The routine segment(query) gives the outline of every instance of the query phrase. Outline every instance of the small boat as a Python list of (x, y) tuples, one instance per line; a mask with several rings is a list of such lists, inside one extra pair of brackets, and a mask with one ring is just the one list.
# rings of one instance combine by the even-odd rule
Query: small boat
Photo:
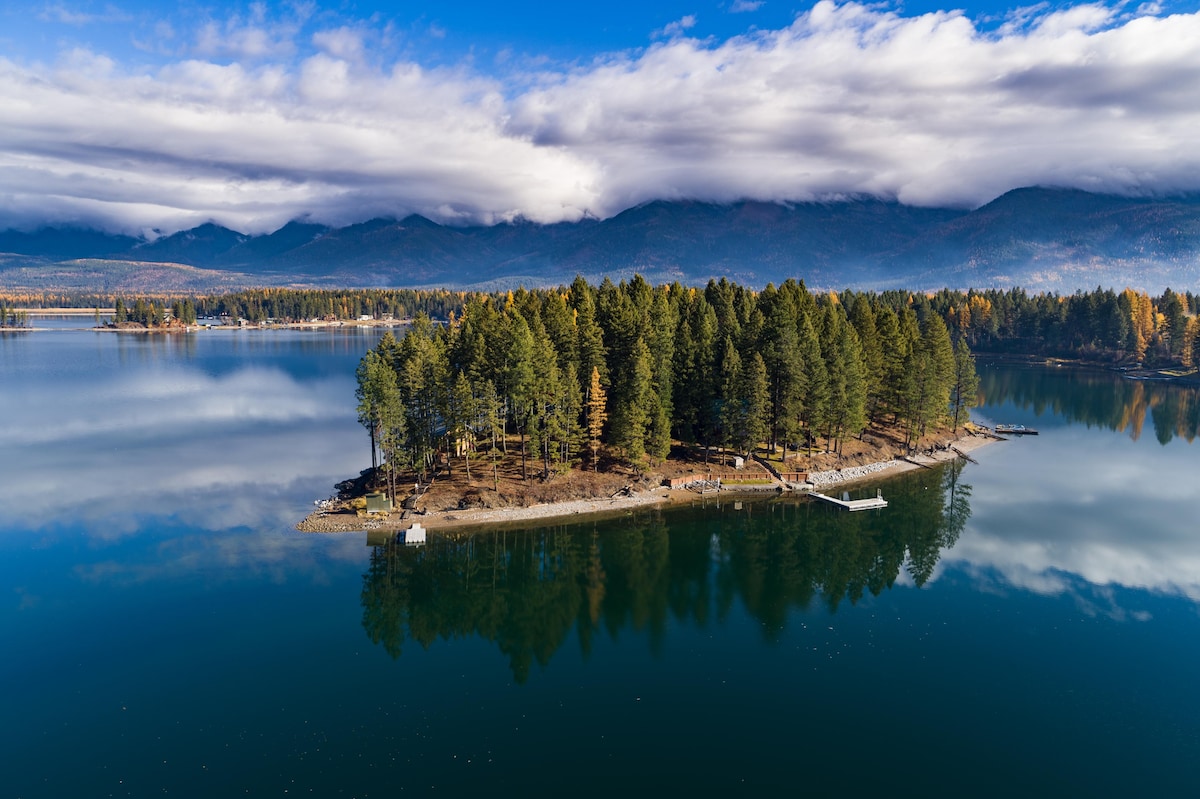
[(1017, 435), (1038, 435), (1038, 430), (1017, 424), (997, 424), (995, 428), (995, 433)]

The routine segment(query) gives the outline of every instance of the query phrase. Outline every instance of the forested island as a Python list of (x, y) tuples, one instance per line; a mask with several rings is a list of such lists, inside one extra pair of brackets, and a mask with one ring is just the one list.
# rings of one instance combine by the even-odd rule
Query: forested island
[(598, 470), (602, 450), (636, 472), (667, 459), (674, 441), (709, 452), (726, 448), (748, 457), (761, 446), (767, 453), (819, 448), (836, 453), (873, 423), (890, 422), (911, 448), (934, 425), (960, 426), (975, 398), (977, 380), (965, 336), (954, 343), (942, 317), (930, 308), (894, 307), (883, 298), (862, 294), (815, 296), (795, 281), (758, 292), (722, 280), (702, 291), (677, 285), (653, 287), (637, 276), (631, 281), (590, 286), (580, 277), (564, 291), (517, 291), (498, 300), (482, 294), (468, 298), (461, 315), (440, 326), (419, 315), (400, 342), (387, 333), (358, 366), (358, 412), (394, 488), (399, 467), (426, 481), (439, 459), (458, 461), (469, 479), (472, 452), (482, 453), (495, 482), (498, 460), (514, 448), (520, 459), (521, 479), (546, 478), (577, 465)]

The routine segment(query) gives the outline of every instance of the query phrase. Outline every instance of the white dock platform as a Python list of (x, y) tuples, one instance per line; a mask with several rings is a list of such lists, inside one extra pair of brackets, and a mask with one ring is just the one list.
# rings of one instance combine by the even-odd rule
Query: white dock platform
[(426, 529), (419, 523), (415, 523), (404, 532), (404, 544), (407, 546), (418, 546), (426, 544)]
[(877, 497), (858, 500), (850, 500), (847, 493), (843, 492), (843, 498), (839, 499), (819, 492), (812, 492), (811, 496), (815, 497), (851, 511), (869, 510), (886, 508), (889, 504), (882, 498), (881, 490), (877, 490)]

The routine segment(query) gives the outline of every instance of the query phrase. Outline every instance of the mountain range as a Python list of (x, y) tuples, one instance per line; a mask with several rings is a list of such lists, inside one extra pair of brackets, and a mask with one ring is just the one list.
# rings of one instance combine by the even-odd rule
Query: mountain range
[(1034, 291), (1131, 286), (1157, 292), (1164, 287), (1194, 288), (1200, 285), (1200, 200), (1194, 197), (1168, 199), (1130, 198), (1063, 189), (1027, 188), (1011, 191), (975, 210), (922, 208), (868, 199), (823, 203), (657, 201), (634, 207), (608, 219), (541, 225), (525, 221), (487, 226), (448, 227), (419, 216), (372, 220), (337, 228), (295, 221), (268, 235), (245, 235), (212, 223), (152, 240), (71, 227), (0, 231), (0, 288), (64, 288), (114, 291), (221, 290), (253, 285), (494, 288), (559, 285), (580, 274), (593, 281), (641, 274), (652, 282), (677, 281), (695, 286), (723, 276), (754, 286), (801, 277), (811, 288), (919, 289), (1020, 286)]

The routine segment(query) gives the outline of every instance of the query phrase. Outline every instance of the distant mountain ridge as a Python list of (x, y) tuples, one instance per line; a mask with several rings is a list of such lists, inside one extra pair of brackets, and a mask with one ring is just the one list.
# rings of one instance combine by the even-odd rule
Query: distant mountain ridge
[(754, 286), (802, 277), (810, 287), (913, 288), (1020, 286), (1039, 291), (1129, 285), (1155, 290), (1167, 285), (1182, 288), (1200, 286), (1200, 203), (1193, 199), (1136, 199), (1062, 189), (1028, 188), (1011, 191), (975, 211), (915, 207), (874, 200), (819, 203), (656, 201), (632, 208), (608, 219), (542, 225), (526, 222), (460, 227), (442, 225), (416, 215), (401, 219), (374, 219), (339, 228), (295, 221), (268, 235), (248, 236), (211, 223), (151, 241), (69, 227), (0, 232), (0, 285), (10, 285), (18, 266), (25, 282), (41, 267), (67, 268), (74, 259), (180, 264), (212, 271), (214, 281), (227, 286), (232, 279), (265, 285), (502, 287), (516, 285), (557, 285), (579, 273), (592, 280), (642, 274), (650, 280), (699, 284), (723, 275)]

